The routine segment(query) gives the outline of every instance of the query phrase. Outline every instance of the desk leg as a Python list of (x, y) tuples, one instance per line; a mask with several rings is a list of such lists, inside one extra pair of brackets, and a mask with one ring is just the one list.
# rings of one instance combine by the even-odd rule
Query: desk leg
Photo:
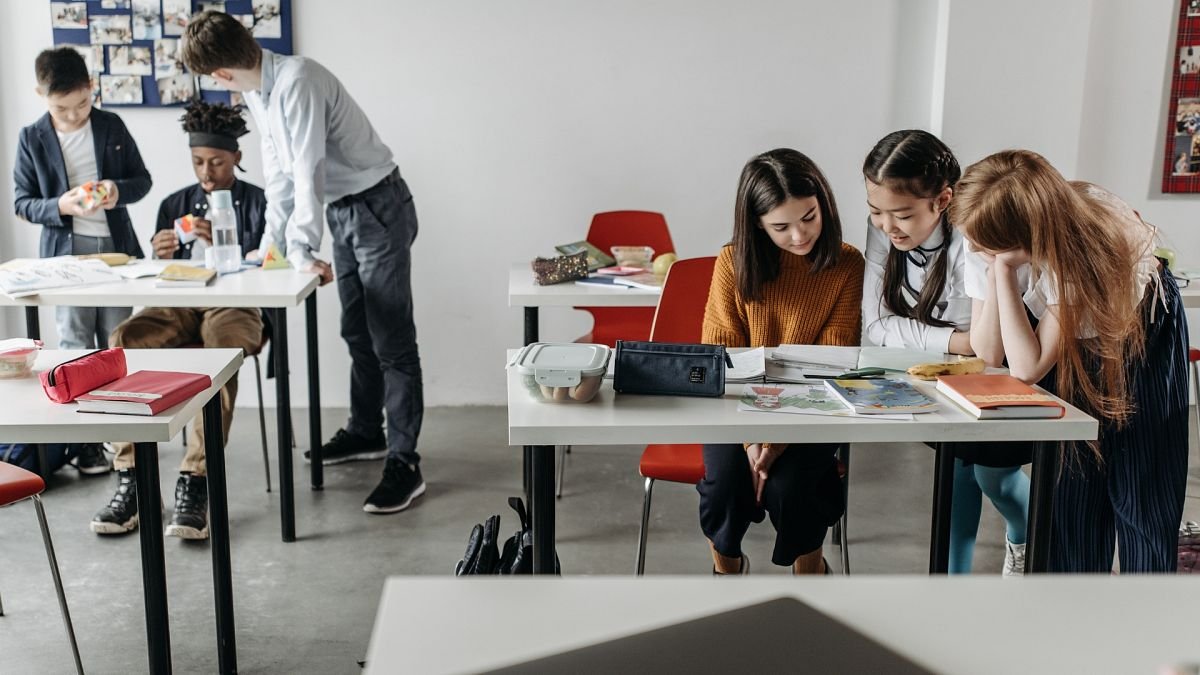
[(306, 300), (306, 326), (308, 381), (309, 423), (311, 471), (311, 486), (313, 490), (323, 490), (323, 463), (322, 450), (321, 411), (319, 387), (319, 373), (317, 295), (315, 291)]
[(139, 534), (141, 549), (149, 663), (149, 673), (171, 673), (171, 658), (161, 503), (161, 494), (159, 481), (158, 450), (156, 443), (135, 443), (135, 476), (139, 517)]
[(287, 333), (287, 308), (273, 308), (272, 314), (276, 386), (277, 420), (277, 441), (279, 456), (279, 473), (281, 520), (281, 533), (283, 542), (295, 542), (295, 515), (292, 441), (293, 435), (291, 420), (289, 363)]
[(27, 337), (31, 339), (40, 339), (40, 331), (39, 306), (25, 306), (26, 327)]
[(946, 574), (948, 570), (949, 547), (954, 473), (954, 456), (945, 443), (936, 443), (935, 448), (935, 476), (933, 488), (933, 494), (929, 574)]
[(555, 562), (555, 513), (554, 480), (555, 446), (551, 445), (532, 446), (532, 490), (531, 521), (533, 545), (533, 574), (554, 574)]
[(215, 599), (219, 673), (232, 674), (237, 672), (233, 598), (230, 553), (230, 530), (228, 520), (227, 489), (220, 393), (204, 405), (203, 417), (209, 503), (211, 542)]
[(1026, 573), (1044, 573), (1048, 571), (1053, 510), (1054, 489), (1058, 468), (1058, 443), (1042, 442), (1036, 444), (1034, 456), (1031, 484), (1029, 527), (1027, 542)]
[[(524, 310), (524, 344), (527, 345), (538, 341), (539, 325), (539, 309), (535, 306), (526, 306)], [(522, 468), (523, 490), (526, 500), (532, 510), (531, 474), (532, 468), (533, 446), (524, 446)]]

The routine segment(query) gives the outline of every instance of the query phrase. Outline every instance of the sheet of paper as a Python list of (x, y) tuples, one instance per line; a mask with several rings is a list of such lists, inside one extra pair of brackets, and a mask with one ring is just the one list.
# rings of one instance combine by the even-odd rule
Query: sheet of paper
[(44, 290), (100, 284), (123, 281), (121, 277), (102, 261), (97, 259), (76, 259), (72, 255), (52, 258), (40, 259), (17, 259), (0, 266), (0, 291), (11, 297), (19, 297), (36, 294)]
[(739, 352), (728, 351), (733, 367), (726, 367), (726, 382), (743, 382), (760, 381), (765, 373), (765, 348), (760, 347)]

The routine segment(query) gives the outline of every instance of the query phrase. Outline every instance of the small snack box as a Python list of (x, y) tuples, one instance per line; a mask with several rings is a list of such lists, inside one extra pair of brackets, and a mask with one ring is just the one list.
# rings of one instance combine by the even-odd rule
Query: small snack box
[(647, 246), (612, 246), (610, 250), (616, 261), (616, 266), (627, 267), (634, 267), (646, 270), (651, 269), (653, 260), (654, 248)]
[(0, 379), (20, 378), (29, 376), (42, 344), (40, 340), (21, 338), (0, 340)]
[(193, 241), (197, 238), (195, 231), (195, 222), (196, 218), (193, 215), (189, 214), (174, 220), (174, 230), (181, 245), (189, 243)]
[(611, 351), (606, 345), (577, 343), (532, 343), (519, 352), (513, 362), (519, 373), (527, 390), (533, 398), (540, 401), (556, 403), (578, 402), (585, 403), (593, 399), (598, 392), (605, 375)]

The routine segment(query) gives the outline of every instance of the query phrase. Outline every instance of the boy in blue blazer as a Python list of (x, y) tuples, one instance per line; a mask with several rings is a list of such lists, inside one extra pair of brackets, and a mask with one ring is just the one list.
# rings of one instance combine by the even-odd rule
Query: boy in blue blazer
[[(26, 221), (42, 226), (39, 255), (45, 257), (120, 251), (138, 258), (143, 256), (125, 206), (139, 200), (149, 192), (152, 181), (133, 139), (118, 115), (93, 108), (91, 75), (81, 55), (70, 47), (43, 51), (35, 61), (37, 90), (47, 103), (48, 113), (20, 132), (14, 171), (15, 212)], [(131, 308), (90, 308), (57, 307), (56, 319), (61, 349), (106, 348), (110, 333), (131, 314)], [(79, 447), (76, 463), (82, 473), (105, 473), (110, 469), (99, 444)], [(83, 186), (89, 183), (101, 185), (103, 197), (94, 199)]]

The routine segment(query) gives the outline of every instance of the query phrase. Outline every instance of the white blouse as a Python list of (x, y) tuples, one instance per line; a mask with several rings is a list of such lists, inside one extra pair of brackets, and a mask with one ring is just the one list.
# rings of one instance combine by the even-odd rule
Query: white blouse
[[(918, 320), (899, 316), (886, 306), (883, 296), (884, 269), (891, 245), (886, 235), (875, 226), (868, 224), (864, 288), (862, 306), (864, 325), (868, 340), (878, 346), (907, 348), (944, 353), (948, 351), (950, 339), (956, 329), (964, 331), (970, 328), (972, 301), (966, 290), (963, 239), (958, 229), (952, 230), (950, 243), (939, 253), (947, 257), (947, 274), (942, 291), (933, 313), (935, 318), (952, 323), (954, 327), (941, 327), (929, 325)], [(929, 266), (923, 268), (906, 259), (906, 273), (909, 287), (919, 292), (923, 289)], [(920, 248), (928, 249), (936, 247), (945, 240), (940, 226)], [(915, 305), (917, 299), (908, 288), (903, 293), (910, 304)]]

